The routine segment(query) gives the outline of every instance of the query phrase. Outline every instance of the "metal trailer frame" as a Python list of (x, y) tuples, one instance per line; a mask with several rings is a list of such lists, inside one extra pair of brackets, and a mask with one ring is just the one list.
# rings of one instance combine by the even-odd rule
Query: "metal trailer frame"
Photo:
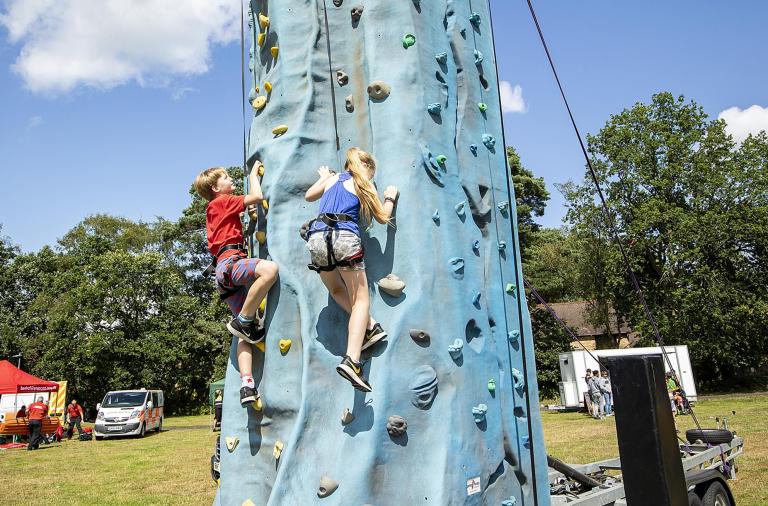
[[(736, 480), (736, 470), (735, 459), (743, 453), (744, 440), (736, 435), (731, 442), (718, 445), (696, 444), (680, 444), (680, 451), (684, 472), (687, 478), (695, 473), (706, 470), (718, 470), (724, 480)], [(624, 497), (624, 487), (621, 481), (621, 473), (608, 477), (600, 487), (582, 493), (551, 494), (551, 506), (569, 505), (588, 506), (627, 506)], [(615, 458), (581, 465), (571, 465), (572, 468), (584, 474), (591, 475), (595, 473), (602, 474), (608, 471), (621, 471), (620, 458)], [(563, 479), (569, 479), (561, 473), (550, 468), (548, 475), (550, 486), (558, 486)], [(698, 483), (688, 483), (688, 491), (692, 490)]]

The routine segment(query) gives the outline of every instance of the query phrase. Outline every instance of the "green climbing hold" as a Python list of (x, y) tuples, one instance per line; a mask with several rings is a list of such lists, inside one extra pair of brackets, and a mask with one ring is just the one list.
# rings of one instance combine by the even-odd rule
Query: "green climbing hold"
[(447, 160), (447, 156), (443, 155), (438, 155), (436, 158), (436, 160), (439, 164), (444, 165)]
[(511, 283), (507, 283), (505, 287), (505, 290), (507, 294), (514, 294), (516, 291), (517, 286)]
[(496, 388), (495, 380), (493, 378), (488, 380), (487, 387), (488, 391), (492, 394), (495, 392)]
[(403, 47), (406, 49), (411, 46), (415, 44), (416, 40), (415, 36), (412, 34), (405, 34), (402, 39)]
[(476, 105), (478, 105), (478, 109), (482, 112), (485, 112), (487, 109), (487, 104), (483, 102), (480, 102)]

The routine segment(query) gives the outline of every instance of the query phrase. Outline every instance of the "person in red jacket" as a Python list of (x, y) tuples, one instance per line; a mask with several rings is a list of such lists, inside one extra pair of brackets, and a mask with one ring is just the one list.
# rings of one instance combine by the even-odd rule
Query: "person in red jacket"
[(67, 439), (71, 440), (76, 425), (78, 432), (78, 437), (82, 432), (81, 422), (84, 416), (82, 405), (81, 407), (74, 398), (67, 407), (67, 413), (69, 420), (69, 426), (67, 430)]
[(43, 402), (43, 397), (38, 397), (36, 402), (29, 405), (27, 409), (29, 429), (29, 433), (30, 435), (27, 450), (34, 450), (38, 449), (40, 443), (44, 440), (41, 434), (43, 419), (48, 415), (48, 407)]

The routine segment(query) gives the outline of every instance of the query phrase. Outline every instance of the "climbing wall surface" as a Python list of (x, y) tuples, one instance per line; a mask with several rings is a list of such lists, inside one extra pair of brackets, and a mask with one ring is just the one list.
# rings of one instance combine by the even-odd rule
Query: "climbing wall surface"
[[(513, 200), (506, 175), (496, 70), (488, 4), (481, 0), (320, 0), (254, 0), (250, 3), (252, 120), (247, 156), (264, 161), (263, 187), (270, 204), (260, 211), (255, 254), (278, 262), (281, 280), (268, 296), (266, 352), (254, 354), (255, 377), (264, 403), (257, 409), (239, 407), (239, 377), (233, 347), (226, 380), (222, 440), (222, 474), (218, 504), (294, 505), (298, 504), (361, 505), (464, 504), (549, 505), (546, 460), (541, 429), (530, 324), (523, 295)], [(374, 318), (381, 321), (390, 338), (369, 350), (365, 371), (374, 390), (369, 395), (356, 391), (333, 370), (345, 353), (347, 316), (329, 297), (317, 274), (307, 269), (308, 253), (298, 231), (302, 223), (317, 214), (318, 203), (305, 203), (303, 193), (317, 179), (316, 167), (327, 164), (338, 170), (348, 146), (368, 150), (378, 159), (377, 186), (396, 185), (400, 190), (394, 228), (377, 224), (363, 237)], [(378, 281), (393, 273), (406, 283), (402, 294), (387, 295)], [(332, 88), (338, 127), (334, 126)]]

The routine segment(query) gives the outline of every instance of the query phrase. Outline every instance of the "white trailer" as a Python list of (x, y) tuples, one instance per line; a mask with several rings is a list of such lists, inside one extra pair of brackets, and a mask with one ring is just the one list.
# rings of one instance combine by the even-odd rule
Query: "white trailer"
[[(559, 385), (561, 404), (567, 408), (578, 408), (583, 406), (587, 386), (584, 379), (587, 369), (595, 370), (600, 368), (598, 362), (583, 349), (559, 354), (559, 360), (561, 379)], [(666, 352), (679, 379), (688, 400), (694, 402), (698, 399), (687, 345), (683, 346), (665, 346)], [(646, 347), (642, 348), (608, 349), (604, 350), (590, 350), (595, 357), (657, 354), (662, 354), (661, 347)], [(664, 360), (665, 370), (669, 372), (669, 364)]]

